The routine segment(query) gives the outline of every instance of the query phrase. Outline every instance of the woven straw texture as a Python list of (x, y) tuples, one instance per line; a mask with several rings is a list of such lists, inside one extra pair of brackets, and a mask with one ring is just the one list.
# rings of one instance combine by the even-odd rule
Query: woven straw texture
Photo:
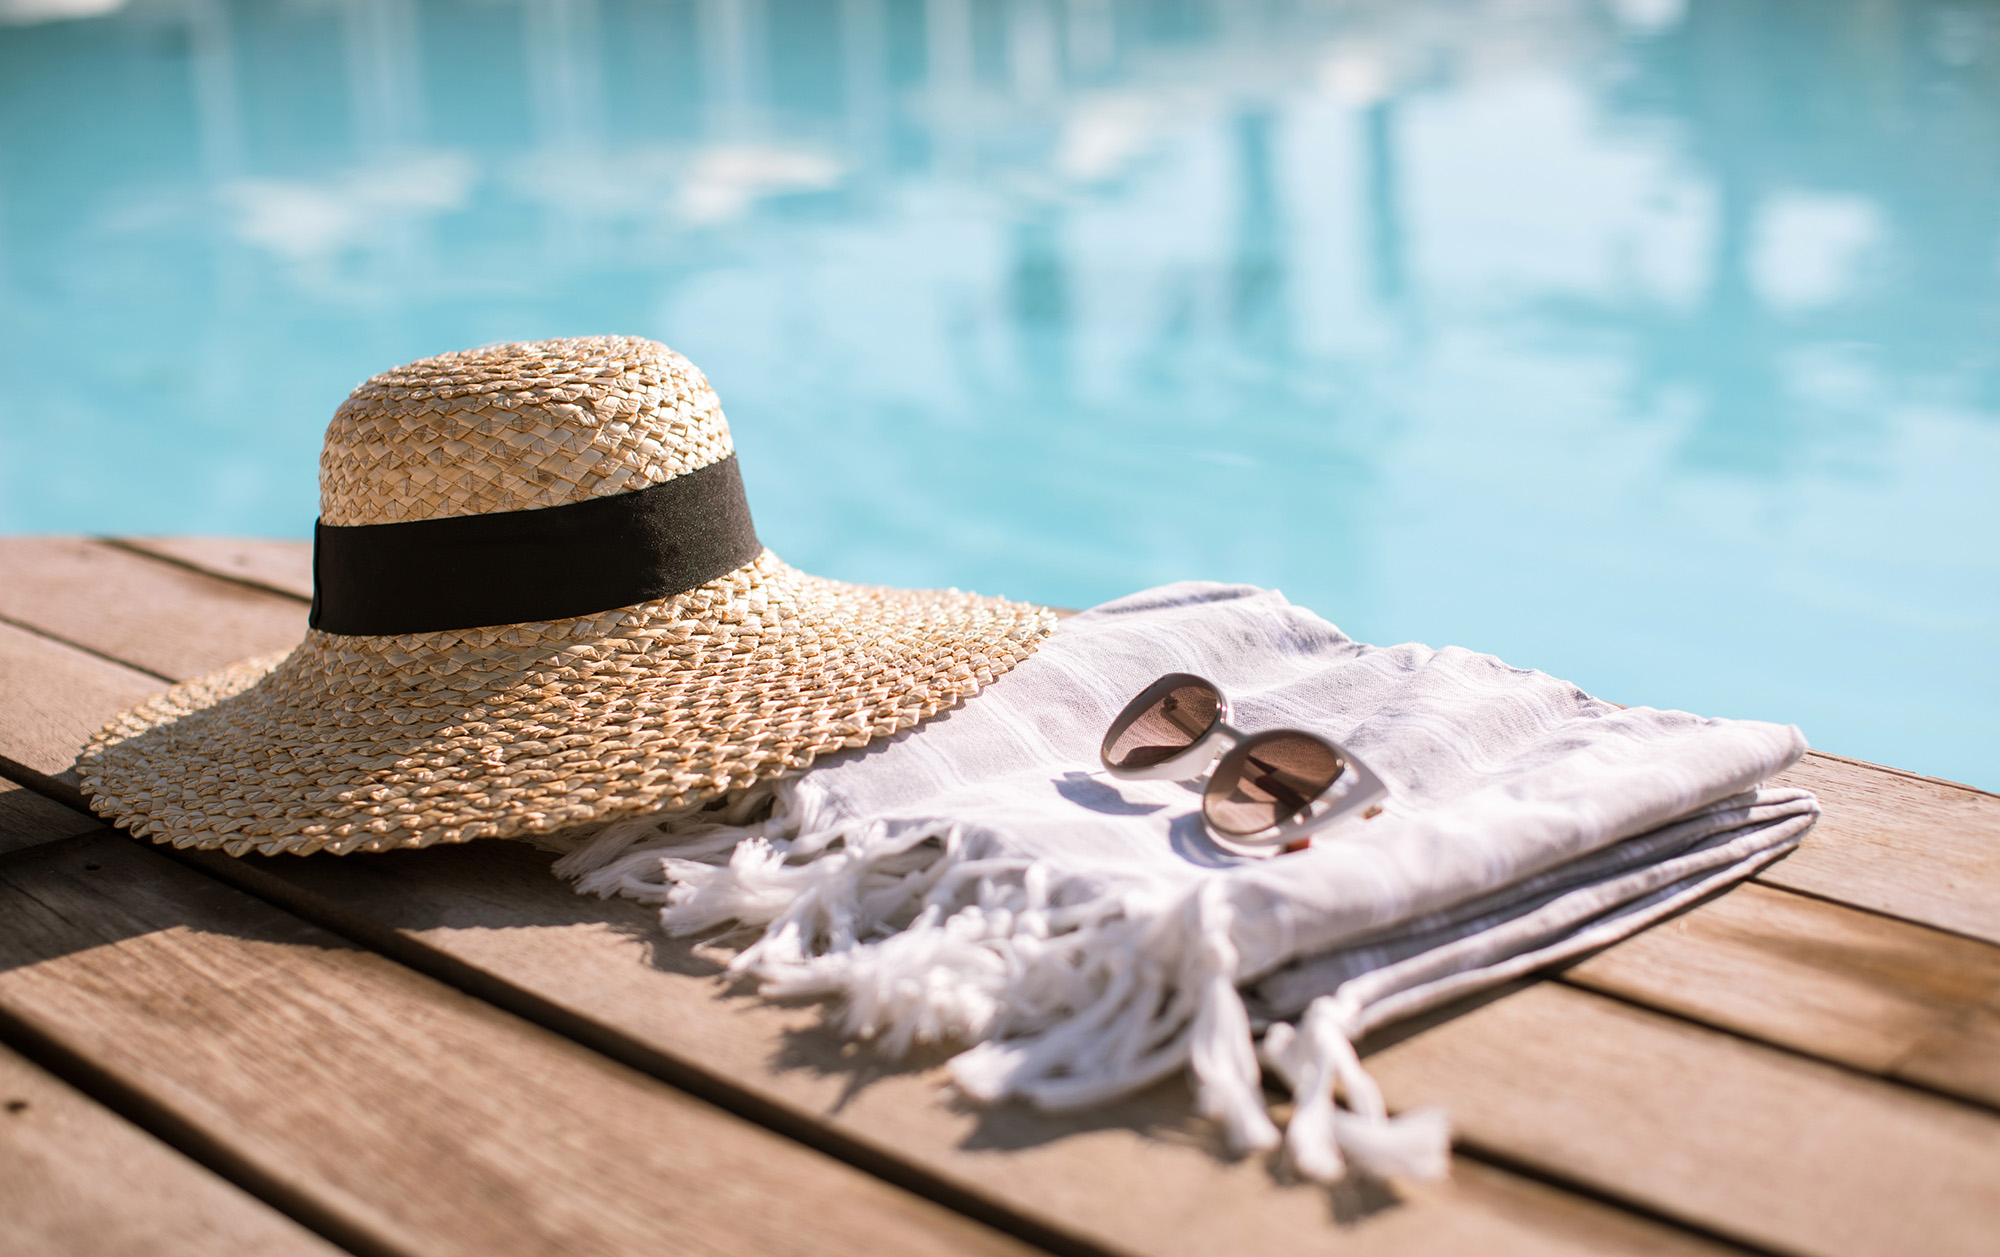
[(547, 507), (645, 488), (718, 461), (734, 450), (717, 396), (694, 364), (658, 343), (636, 338), (601, 337), (487, 347), (443, 355), (383, 373), (362, 384), (338, 410), (328, 430), (321, 458), (321, 521), (331, 526), (374, 524)]
[[(543, 833), (665, 808), (691, 806), (906, 728), (974, 692), (1034, 650), (1055, 622), (1047, 609), (952, 591), (904, 591), (834, 582), (796, 572), (767, 550), (754, 562), (690, 592), (628, 608), (557, 621), (387, 637), (336, 636), (312, 630), (291, 654), (246, 662), (177, 687), (118, 718), (88, 744), (77, 766), (95, 808), (135, 834), (177, 846), (260, 852), (367, 851)], [(322, 461), (322, 519), (364, 524), (546, 506), (640, 488), (707, 465), (732, 451), (727, 425), (707, 383), (687, 360), (647, 340), (600, 338), (490, 347), (421, 362), (369, 380), (335, 415)]]

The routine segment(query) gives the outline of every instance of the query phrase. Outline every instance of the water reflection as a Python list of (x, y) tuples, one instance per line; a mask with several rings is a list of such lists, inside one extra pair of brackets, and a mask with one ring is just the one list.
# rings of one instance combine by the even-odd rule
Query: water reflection
[(1366, 637), (1467, 641), (1624, 698), (1793, 719), (1836, 748), (1989, 781), (2000, 734), (1965, 708), (2000, 700), (1994, 656), (2000, 629), (2000, 352), (2000, 7), (1873, 0), (1325, 0), (0, 0), (0, 528), (305, 533), (319, 429), (352, 382), (387, 364), (474, 342), (604, 329), (659, 335), (703, 363), (729, 400), (764, 533), (798, 564), (853, 578), (962, 584), (1079, 604), (1185, 574), (1277, 584)]
[(1609, 99), (1624, 117), (1672, 120), (1678, 149), (1707, 178), (1711, 225), (1700, 299), (1689, 302), (1634, 288), (1554, 305), (1569, 330), (1616, 330), (1626, 337), (1635, 412), (1648, 413), (1676, 396), (1696, 417), (1679, 444), (1682, 459), (1691, 469), (1773, 476), (1817, 455), (1826, 435), (1848, 433), (1894, 389), (1971, 404), (1967, 413), (1991, 421), (1996, 375), (1990, 332), (1996, 305), (1996, 181), (1988, 159), (2000, 137), (2000, 80), (1992, 74), (1996, 12), (1959, 5), (1821, 5), (1783, 0), (1694, 5), (1674, 27), (1640, 47)]

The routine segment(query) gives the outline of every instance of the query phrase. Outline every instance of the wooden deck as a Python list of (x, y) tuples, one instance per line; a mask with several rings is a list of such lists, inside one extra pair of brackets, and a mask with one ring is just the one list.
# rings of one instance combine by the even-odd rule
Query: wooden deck
[(658, 937), (646, 908), (574, 896), (531, 847), (495, 842), (382, 856), (245, 858), (177, 854), (124, 838), (85, 814), (68, 769), (78, 745), (111, 715), (166, 684), (299, 639), (309, 587), (306, 547), (289, 543), (0, 539), (0, 984), (0, 1253), (177, 1254), (855, 1253), (1386, 1254), (1990, 1254), (2000, 1251), (2000, 796), (1818, 753), (1785, 778), (1818, 791), (1827, 814), (1801, 850), (1749, 883), (1565, 971), (1367, 1045), (1393, 1106), (1448, 1105), (1460, 1135), (1452, 1183), (1420, 1190), (1357, 1183), (1330, 1191), (1282, 1182), (1261, 1159), (1227, 1162), (1175, 1083), (1103, 1113), (1073, 1119), (954, 1106), (935, 1061), (884, 1063), (820, 1030), (817, 1012), (724, 995), (712, 953)]

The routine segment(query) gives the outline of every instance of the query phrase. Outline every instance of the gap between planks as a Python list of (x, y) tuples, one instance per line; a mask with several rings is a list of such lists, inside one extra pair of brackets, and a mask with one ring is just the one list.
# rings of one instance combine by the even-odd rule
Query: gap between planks
[(102, 822), (57, 802), (46, 793), (0, 778), (0, 854), (76, 835), (101, 826)]
[(703, 1253), (1026, 1254), (1021, 1243), (748, 1123), (316, 927), (107, 830), (0, 858), (0, 1026), (46, 1060), (63, 1060), (233, 1179), (345, 1247), (366, 1254), (637, 1252), (665, 1245)]
[(255, 588), (309, 602), (313, 596), (312, 543), (308, 541), (214, 537), (98, 537), (101, 543), (205, 574), (218, 576)]
[[(1614, 956), (1618, 954), (1621, 949), (1614, 949), (1605, 955), (1609, 956)], [(1729, 901), (1729, 897), (1726, 896), (1721, 900), (1717, 902), (1723, 902), (1725, 903)], [(1604, 980), (1608, 983), (1611, 983), (1615, 985), (1615, 981), (1608, 978)], [(1649, 936), (1641, 935), (1642, 939)]]
[(23, 1057), (0, 1046), (0, 1242), (15, 1253), (86, 1253), (96, 1257), (212, 1257), (216, 1254), (251, 1253), (283, 1257), (338, 1257), (339, 1250), (288, 1218), (135, 1127)]

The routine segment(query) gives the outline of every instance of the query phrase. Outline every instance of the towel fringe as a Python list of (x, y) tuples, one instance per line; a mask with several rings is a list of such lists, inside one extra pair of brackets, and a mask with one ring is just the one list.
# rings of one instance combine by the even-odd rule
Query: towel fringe
[[(1288, 1161), (1300, 1177), (1319, 1182), (1339, 1182), (1349, 1164), (1376, 1178), (1405, 1177), (1431, 1181), (1445, 1177), (1449, 1167), (1450, 1129), (1448, 1115), (1440, 1108), (1421, 1108), (1391, 1117), (1378, 1086), (1362, 1067), (1352, 1042), (1359, 1012), (1337, 994), (1315, 998), (1295, 1026), (1279, 1022), (1268, 1027), (1259, 1053), (1299, 1100), (1284, 1136)], [(1336, 1084), (1348, 1100), (1344, 1110), (1333, 1103)]]
[[(661, 903), (661, 924), (672, 935), (696, 934), (731, 923), (763, 930), (728, 968), (770, 997), (839, 998), (842, 1031), (898, 1056), (921, 1044), (970, 1043), (949, 1065), (958, 1089), (984, 1104), (1016, 1098), (1048, 1111), (1077, 1109), (1119, 1098), (1185, 1069), (1199, 1112), (1215, 1121), (1235, 1154), (1269, 1151), (1281, 1143), (1266, 1104), (1258, 1049), (1240, 992), (1232, 908), (1219, 881), (1166, 889), (1061, 873), (1043, 861), (993, 857), (957, 826), (892, 832), (881, 823), (813, 827), (780, 789), (769, 820), (740, 824), (763, 800), (733, 804), (728, 815), (689, 813), (614, 823), (554, 866), (582, 892)], [(1301, 1178), (1338, 1182), (1349, 1165), (1377, 1177), (1441, 1178), (1449, 1167), (1449, 1126), (1437, 1109), (1391, 1117), (1352, 1048), (1349, 1017), (1327, 996), (1309, 1007), (1298, 1028), (1276, 1023), (1266, 1031), (1260, 1058), (1299, 1100), (1282, 1143)]]

